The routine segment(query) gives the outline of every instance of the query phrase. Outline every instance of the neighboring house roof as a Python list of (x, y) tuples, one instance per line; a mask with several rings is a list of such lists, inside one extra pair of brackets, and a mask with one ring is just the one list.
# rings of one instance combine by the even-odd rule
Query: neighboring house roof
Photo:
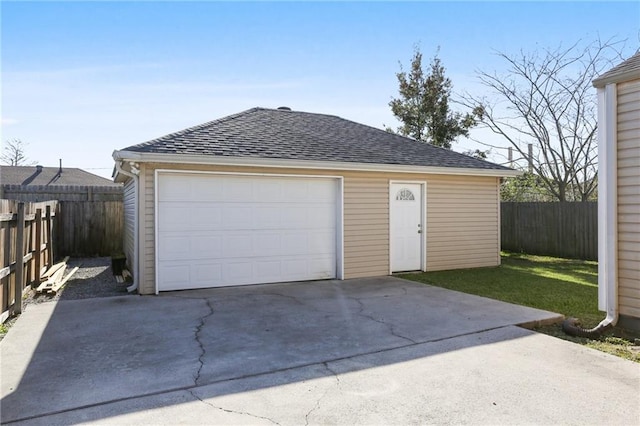
[(120, 186), (112, 181), (88, 172), (78, 168), (65, 168), (53, 167), (31, 166), (0, 166), (0, 184), (5, 185), (20, 185), (24, 186), (33, 185), (43, 185), (47, 186), (62, 185), (103, 186)]
[(294, 160), (298, 161), (356, 163), (429, 167), (444, 167), (477, 169), (513, 172), (509, 168), (397, 135), (335, 116), (283, 109), (252, 108), (248, 110), (174, 133), (140, 144), (128, 147), (114, 154), (114, 158), (122, 158), (128, 152), (140, 153), (142, 160), (148, 154), (158, 154), (238, 158)]
[(640, 79), (640, 50), (637, 53), (625, 61), (594, 79), (592, 84), (596, 87), (603, 87), (608, 84), (617, 83), (638, 79)]

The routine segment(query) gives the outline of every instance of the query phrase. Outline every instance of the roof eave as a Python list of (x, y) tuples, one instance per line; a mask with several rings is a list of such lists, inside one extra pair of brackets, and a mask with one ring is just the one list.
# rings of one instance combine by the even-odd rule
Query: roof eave
[(640, 79), (640, 69), (636, 68), (628, 71), (616, 73), (612, 75), (604, 75), (593, 80), (592, 85), (597, 88), (601, 88), (609, 84), (614, 84), (626, 82)]
[(245, 157), (229, 157), (183, 154), (159, 153), (147, 153), (123, 150), (113, 152), (114, 161), (129, 161), (155, 163), (178, 163), (200, 165), (208, 165), (250, 167), (297, 168), (328, 170), (374, 171), (381, 172), (414, 173), (502, 177), (513, 177), (521, 175), (521, 171), (510, 169), (490, 169), (476, 168), (403, 165), (372, 163), (363, 163), (305, 160), (278, 159)]

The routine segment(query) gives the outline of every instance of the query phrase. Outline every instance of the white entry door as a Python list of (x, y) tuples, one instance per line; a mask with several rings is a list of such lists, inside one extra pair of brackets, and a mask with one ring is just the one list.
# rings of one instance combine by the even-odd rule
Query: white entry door
[(414, 183), (391, 183), (390, 188), (390, 210), (391, 272), (422, 270), (424, 225), (422, 221), (423, 214), (422, 185)]
[(336, 278), (336, 239), (338, 186), (335, 179), (276, 176), (253, 176), (158, 172), (157, 186), (157, 286), (159, 291)]

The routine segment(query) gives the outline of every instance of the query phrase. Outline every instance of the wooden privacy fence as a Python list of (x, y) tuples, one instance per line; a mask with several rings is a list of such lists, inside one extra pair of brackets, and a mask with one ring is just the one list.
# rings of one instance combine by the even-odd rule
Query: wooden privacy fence
[(92, 185), (27, 185), (5, 184), (0, 187), (1, 198), (32, 202), (36, 202), (52, 200), (61, 201), (117, 201), (122, 200), (123, 194), (123, 187), (120, 185), (104, 185), (100, 186)]
[(598, 250), (598, 219), (596, 202), (529, 202), (525, 203), (511, 202), (502, 202), (501, 207), (501, 237), (502, 249), (516, 252), (588, 260), (597, 260)]
[(1, 308), (0, 323), (4, 322), (11, 314), (21, 313), (23, 289), (30, 285), (35, 287), (39, 285), (41, 272), (53, 264), (53, 226), (57, 202), (53, 201), (38, 203), (26, 203), (10, 200), (0, 200), (0, 257), (3, 263), (0, 272), (0, 302)]
[(67, 255), (75, 257), (100, 256), (108, 256), (121, 253), (123, 249), (123, 228), (124, 224), (123, 203), (121, 199), (120, 201), (59, 201), (56, 222), (56, 237), (54, 243), (55, 252), (61, 255)]

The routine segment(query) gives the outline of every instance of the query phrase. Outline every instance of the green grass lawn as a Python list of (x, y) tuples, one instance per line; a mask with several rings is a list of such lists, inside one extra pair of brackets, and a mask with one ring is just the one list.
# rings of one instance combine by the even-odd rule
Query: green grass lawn
[[(579, 318), (583, 327), (590, 328), (598, 324), (606, 315), (597, 309), (597, 262), (575, 260), (510, 253), (504, 252), (502, 256), (502, 264), (498, 267), (480, 268), (434, 272), (401, 274), (402, 278), (512, 303), (560, 313), (566, 316)], [(633, 347), (633, 337), (618, 329), (615, 336), (604, 337), (597, 341), (567, 336), (562, 332), (559, 325), (540, 327), (537, 331), (589, 346), (597, 349), (640, 362), (640, 355)]]

